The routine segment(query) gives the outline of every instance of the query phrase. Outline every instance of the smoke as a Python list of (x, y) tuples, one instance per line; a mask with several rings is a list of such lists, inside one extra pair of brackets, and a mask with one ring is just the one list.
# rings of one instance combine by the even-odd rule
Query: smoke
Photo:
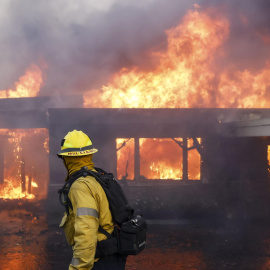
[(226, 58), (222, 64), (225, 66), (232, 65), (232, 63), (242, 70), (247, 69), (253, 71), (263, 68), (270, 59), (270, 19), (269, 15), (270, 9), (270, 2), (266, 0), (253, 1), (253, 0), (242, 1), (224, 0), (204, 0), (201, 5), (205, 8), (211, 8), (216, 7), (224, 13), (230, 22), (230, 33), (229, 38), (223, 49), (226, 51)]
[[(83, 91), (98, 88), (105, 84), (113, 73), (124, 67), (137, 66), (141, 69), (150, 69), (154, 64), (148, 54), (150, 50), (159, 50), (167, 48), (165, 30), (177, 25), (183, 16), (194, 3), (187, 0), (182, 1), (172, 0), (164, 1), (160, 0), (134, 1), (115, 0), (91, 1), (83, 0), (77, 1), (65, 0), (57, 0), (39, 1), (29, 0), (19, 1), (3, 0), (0, 4), (0, 41), (2, 45), (0, 53), (1, 60), (0, 71), (1, 76), (0, 89), (8, 89), (14, 87), (14, 82), (25, 73), (26, 69), (33, 63), (39, 66), (45, 75), (45, 81), (40, 95), (80, 93)], [(270, 30), (269, 32), (270, 20), (269, 14), (270, 8), (269, 1), (265, 0), (254, 1), (250, 0), (234, 1), (210, 1), (202, 0), (196, 2), (202, 9), (217, 6), (224, 12), (231, 22), (229, 41), (223, 46), (228, 56), (218, 61), (220, 66), (227, 66), (232, 60), (243, 68), (254, 69), (262, 67), (269, 56)]]
[(165, 30), (178, 22), (181, 17), (190, 5), (187, 1), (170, 0), (165, 2), (161, 0), (155, 1), (111, 1), (103, 1), (99, 4), (95, 4), (91, 1), (82, 0), (78, 2), (58, 0), (42, 1), (27, 0), (23, 1), (6, 1), (0, 3), (2, 12), (0, 42), (5, 45), (0, 52), (1, 62), (0, 71), (1, 75), (1, 82), (0, 89), (6, 89), (11, 88), (16, 80), (23, 75), (27, 67), (33, 62), (43, 68), (46, 75), (45, 85), (41, 91), (42, 95), (56, 93), (70, 93), (98, 87), (103, 84), (112, 73), (117, 71), (123, 66), (127, 67), (135, 65), (147, 68), (146, 54), (147, 48), (159, 46), (166, 41)]

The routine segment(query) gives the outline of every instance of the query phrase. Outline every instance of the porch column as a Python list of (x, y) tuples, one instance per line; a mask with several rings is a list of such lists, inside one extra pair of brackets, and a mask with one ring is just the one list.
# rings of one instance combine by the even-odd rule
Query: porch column
[(137, 137), (133, 139), (135, 140), (134, 145), (135, 143), (134, 148), (135, 148), (134, 151), (134, 180), (138, 181), (140, 178), (140, 154), (139, 147), (140, 149), (139, 142), (139, 138)]
[(187, 137), (183, 137), (183, 148), (182, 146), (183, 154), (183, 171), (182, 178), (184, 181), (188, 181), (188, 152)]

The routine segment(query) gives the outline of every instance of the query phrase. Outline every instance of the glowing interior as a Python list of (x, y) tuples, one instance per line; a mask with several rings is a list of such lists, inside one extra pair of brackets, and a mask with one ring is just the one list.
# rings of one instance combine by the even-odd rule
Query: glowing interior
[[(182, 180), (184, 176), (183, 167), (185, 166), (186, 174), (186, 178), (189, 180), (201, 180), (201, 158), (199, 153), (195, 146), (192, 138), (185, 138), (185, 143), (183, 138), (138, 138), (139, 148), (139, 176), (141, 180), (146, 179), (157, 179), (164, 180), (168, 179), (173, 180)], [(116, 138), (117, 162), (117, 179), (122, 180), (133, 180), (135, 175), (135, 138)], [(184, 156), (183, 152), (186, 152), (186, 161), (184, 166)], [(201, 139), (197, 137), (197, 142), (201, 145)]]
[(0, 161), (0, 198), (5, 199), (19, 199), (23, 198), (28, 199), (42, 199), (46, 197), (49, 178), (48, 149), (48, 145), (49, 137), (47, 129), (0, 129), (0, 144), (1, 148)]

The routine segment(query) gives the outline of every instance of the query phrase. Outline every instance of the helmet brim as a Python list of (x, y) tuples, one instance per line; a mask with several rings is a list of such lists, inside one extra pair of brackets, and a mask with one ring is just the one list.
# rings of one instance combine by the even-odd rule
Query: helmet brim
[(82, 150), (78, 149), (75, 149), (77, 150), (73, 149), (72, 150), (70, 149), (66, 149), (62, 150), (56, 154), (59, 156), (81, 156), (90, 155), (95, 153), (99, 150), (98, 149), (92, 148), (90, 149), (85, 149), (87, 150), (80, 149)]

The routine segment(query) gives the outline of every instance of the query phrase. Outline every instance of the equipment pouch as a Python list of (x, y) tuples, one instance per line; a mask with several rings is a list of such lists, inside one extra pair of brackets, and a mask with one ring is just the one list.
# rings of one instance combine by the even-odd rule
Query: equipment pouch
[(120, 230), (119, 235), (119, 252), (120, 254), (131, 255), (136, 255), (142, 251), (145, 247), (146, 243), (146, 232), (147, 226), (146, 222), (142, 216), (138, 215), (137, 216), (123, 223)]
[(113, 254), (117, 253), (118, 248), (116, 247), (118, 246), (117, 242), (117, 238), (115, 237), (108, 239), (98, 242), (97, 245), (96, 251), (95, 258), (102, 258), (107, 256)]

